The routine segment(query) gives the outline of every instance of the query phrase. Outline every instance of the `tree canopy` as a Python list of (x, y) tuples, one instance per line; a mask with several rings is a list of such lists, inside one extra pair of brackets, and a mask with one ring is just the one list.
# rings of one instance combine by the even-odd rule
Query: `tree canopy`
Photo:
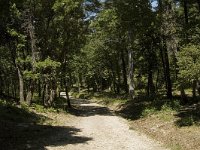
[[(37, 96), (45, 106), (52, 106), (55, 102), (61, 91), (65, 91), (67, 96), (67, 103), (70, 108), (70, 99), (68, 94), (73, 88), (86, 89), (90, 92), (101, 92), (106, 90), (118, 94), (122, 94), (129, 95), (129, 99), (134, 100), (142, 90), (142, 94), (152, 98), (164, 90), (167, 98), (172, 99), (173, 95), (173, 91), (180, 90), (182, 101), (187, 102), (186, 98), (185, 89), (189, 88), (193, 89), (193, 97), (196, 97), (196, 92), (200, 90), (199, 82), (200, 66), (200, 47), (199, 43), (200, 37), (200, 4), (199, 0), (194, 1), (182, 0), (156, 0), (152, 1), (140, 0), (103, 0), (9, 0), (11, 1), (1, 0), (0, 5), (0, 89), (0, 95), (15, 97), (19, 103), (27, 103), (31, 105)], [(157, 6), (152, 4), (157, 2)]]

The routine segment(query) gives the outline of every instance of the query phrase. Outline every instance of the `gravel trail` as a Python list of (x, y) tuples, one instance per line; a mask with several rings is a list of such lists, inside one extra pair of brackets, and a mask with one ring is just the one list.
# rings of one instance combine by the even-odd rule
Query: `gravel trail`
[[(143, 134), (133, 130), (130, 130), (127, 120), (115, 115), (112, 111), (107, 108), (95, 103), (90, 102), (86, 100), (73, 100), (75, 107), (75, 109), (71, 111), (74, 116), (73, 120), (70, 124), (74, 128), (79, 129), (79, 132), (75, 133), (74, 138), (69, 138), (66, 140), (70, 140), (72, 144), (68, 144), (61, 146), (47, 146), (46, 149), (51, 150), (167, 150), (162, 145)], [(78, 142), (72, 140), (76, 140), (79, 138), (84, 138), (89, 140), (78, 141)], [(61, 134), (59, 138), (68, 138)], [(66, 122), (65, 126), (69, 126), (69, 123), (70, 122)]]

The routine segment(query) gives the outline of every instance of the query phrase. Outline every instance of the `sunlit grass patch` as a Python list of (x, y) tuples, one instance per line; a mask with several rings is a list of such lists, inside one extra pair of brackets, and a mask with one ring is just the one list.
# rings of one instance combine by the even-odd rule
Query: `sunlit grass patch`
[(146, 105), (146, 106), (143, 110), (141, 114), (141, 117), (149, 117), (153, 115), (160, 119), (164, 121), (171, 121), (175, 118), (174, 113), (175, 115), (180, 108), (181, 107), (179, 102), (177, 100), (173, 100), (164, 102), (156, 100), (152, 103), (150, 103)]

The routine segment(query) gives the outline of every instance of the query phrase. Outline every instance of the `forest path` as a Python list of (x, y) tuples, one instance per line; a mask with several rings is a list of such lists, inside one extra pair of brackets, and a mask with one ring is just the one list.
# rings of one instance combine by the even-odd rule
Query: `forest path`
[[(61, 146), (49, 146), (45, 149), (52, 150), (164, 150), (164, 148), (157, 142), (149, 138), (145, 135), (136, 131), (129, 129), (128, 121), (116, 115), (110, 110), (106, 107), (100, 105), (89, 101), (88, 100), (74, 99), (72, 103), (74, 107), (71, 113), (73, 114), (74, 118), (72, 122), (66, 122), (65, 126), (71, 126), (80, 130), (73, 136), (78, 137), (87, 138), (88, 140), (79, 141), (79, 142), (72, 140), (77, 140), (77, 138), (69, 138), (68, 136), (69, 143), (74, 143)], [(60, 138), (66, 138), (65, 135), (59, 135), (63, 137), (57, 137)]]

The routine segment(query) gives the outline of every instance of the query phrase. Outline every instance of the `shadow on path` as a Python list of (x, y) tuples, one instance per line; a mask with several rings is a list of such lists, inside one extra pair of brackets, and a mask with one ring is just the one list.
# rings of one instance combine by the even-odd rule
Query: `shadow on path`
[(40, 115), (33, 112), (31, 112), (26, 109), (19, 108), (15, 106), (0, 103), (0, 149), (3, 150), (26, 150), (24, 149), (33, 150), (45, 150), (47, 145), (48, 146), (63, 146), (69, 144), (73, 144), (86, 143), (87, 141), (92, 140), (92, 138), (83, 136), (78, 136), (77, 133), (82, 132), (80, 129), (72, 127), (64, 126), (62, 126), (39, 125), (39, 124), (44, 122), (45, 121), (49, 121), (53, 120), (49, 118), (40, 114)]
[(51, 126), (45, 125), (29, 125), (24, 124), (18, 125), (10, 123), (6, 123), (0, 122), (1, 123), (0, 136), (0, 144), (1, 150), (22, 150), (26, 149), (35, 150), (43, 150), (47, 149), (44, 147), (49, 146), (63, 146), (69, 144), (73, 144), (84, 143), (90, 140), (92, 140), (92, 138), (80, 136), (75, 135), (79, 132), (81, 132), (81, 130), (73, 127)]
[(76, 116), (86, 117), (98, 115), (107, 116), (113, 116), (113, 115), (112, 111), (108, 108), (103, 106), (101, 106), (95, 103), (93, 103), (86, 99), (73, 99), (71, 100), (73, 107), (74, 108), (69, 109), (69, 113)]

